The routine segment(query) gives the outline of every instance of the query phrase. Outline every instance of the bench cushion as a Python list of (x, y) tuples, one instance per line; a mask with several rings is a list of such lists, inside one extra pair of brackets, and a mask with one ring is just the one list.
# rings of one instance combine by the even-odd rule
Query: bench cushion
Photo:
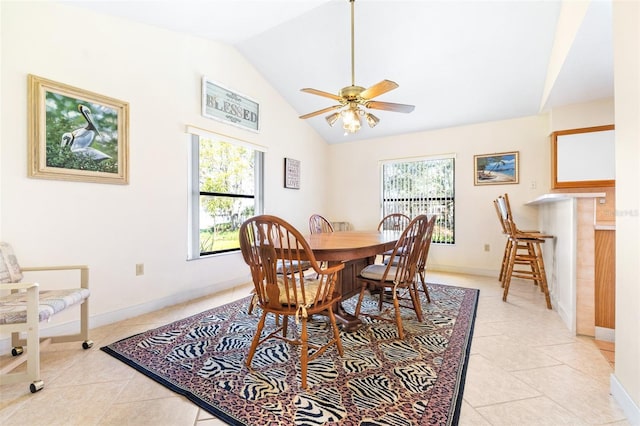
[[(78, 288), (72, 289), (41, 291), (39, 294), (39, 322), (47, 320), (57, 313), (69, 307), (82, 302), (89, 297), (90, 293), (89, 289)], [(25, 292), (15, 293), (0, 297), (0, 324), (6, 324), (25, 323), (27, 315), (27, 296)]]

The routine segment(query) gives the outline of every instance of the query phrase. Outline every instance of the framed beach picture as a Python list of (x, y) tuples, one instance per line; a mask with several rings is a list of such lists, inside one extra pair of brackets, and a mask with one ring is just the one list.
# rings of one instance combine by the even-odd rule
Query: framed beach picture
[(128, 184), (128, 135), (129, 107), (128, 103), (102, 95), (32, 75), (28, 75), (28, 176), (36, 178), (118, 184)]
[(516, 151), (481, 155), (474, 155), (474, 185), (480, 185), (507, 184), (515, 184), (519, 183), (519, 152)]

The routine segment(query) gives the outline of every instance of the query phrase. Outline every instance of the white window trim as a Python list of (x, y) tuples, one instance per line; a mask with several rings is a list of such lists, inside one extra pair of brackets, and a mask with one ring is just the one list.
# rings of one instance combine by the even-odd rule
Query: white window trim
[[(188, 125), (186, 128), (189, 140), (188, 169), (188, 205), (187, 260), (193, 260), (222, 255), (233, 254), (236, 252), (217, 253), (204, 256), (200, 256), (200, 245), (199, 236), (193, 229), (199, 229), (199, 210), (193, 206), (199, 206), (200, 194), (200, 189), (198, 185), (194, 185), (194, 182), (198, 182), (199, 174), (199, 138), (206, 138), (214, 140), (222, 140), (233, 145), (242, 146), (265, 153), (267, 151), (267, 147), (262, 146), (227, 135)], [(254, 174), (256, 181), (256, 212), (262, 212), (264, 208), (264, 156), (262, 162), (256, 162)]]

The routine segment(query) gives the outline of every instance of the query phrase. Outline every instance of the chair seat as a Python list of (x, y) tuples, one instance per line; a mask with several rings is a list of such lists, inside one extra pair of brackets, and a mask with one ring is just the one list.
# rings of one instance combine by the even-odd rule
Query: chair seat
[(276, 272), (279, 274), (289, 274), (293, 272), (300, 270), (305, 270), (311, 268), (311, 262), (307, 261), (299, 261), (295, 260), (291, 261), (285, 260), (278, 260)]
[[(314, 279), (305, 279), (304, 284), (304, 299), (308, 303), (314, 301), (321, 283), (320, 280)], [(286, 289), (283, 277), (278, 277), (278, 287), (280, 291), (279, 296), (279, 302), (284, 305), (288, 304), (292, 300), (297, 300), (301, 301), (303, 299), (299, 294), (297, 299), (294, 295), (294, 290), (290, 283), (289, 288), (289, 298), (287, 298)], [(296, 286), (299, 292), (300, 290), (300, 286), (296, 278)]]
[[(88, 289), (79, 288), (73, 289), (42, 291), (39, 294), (39, 322), (46, 321), (55, 314), (64, 310), (69, 307), (80, 303), (89, 297), (90, 293)], [(10, 324), (25, 323), (27, 320), (27, 297), (26, 293), (13, 293), (3, 297), (0, 307), (0, 324)]]
[[(378, 264), (371, 264), (361, 270), (360, 275), (363, 278), (375, 280), (382, 280), (385, 271), (388, 265)], [(389, 272), (385, 281), (391, 282), (395, 279), (396, 273), (396, 266), (391, 266)]]

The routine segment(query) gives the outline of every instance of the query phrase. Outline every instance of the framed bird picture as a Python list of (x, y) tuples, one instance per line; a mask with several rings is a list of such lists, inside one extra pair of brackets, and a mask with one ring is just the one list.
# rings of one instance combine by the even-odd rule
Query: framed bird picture
[(28, 176), (36, 178), (118, 184), (128, 184), (129, 175), (128, 164), (128, 138), (129, 106), (127, 102), (122, 101), (33, 75), (28, 75)]

